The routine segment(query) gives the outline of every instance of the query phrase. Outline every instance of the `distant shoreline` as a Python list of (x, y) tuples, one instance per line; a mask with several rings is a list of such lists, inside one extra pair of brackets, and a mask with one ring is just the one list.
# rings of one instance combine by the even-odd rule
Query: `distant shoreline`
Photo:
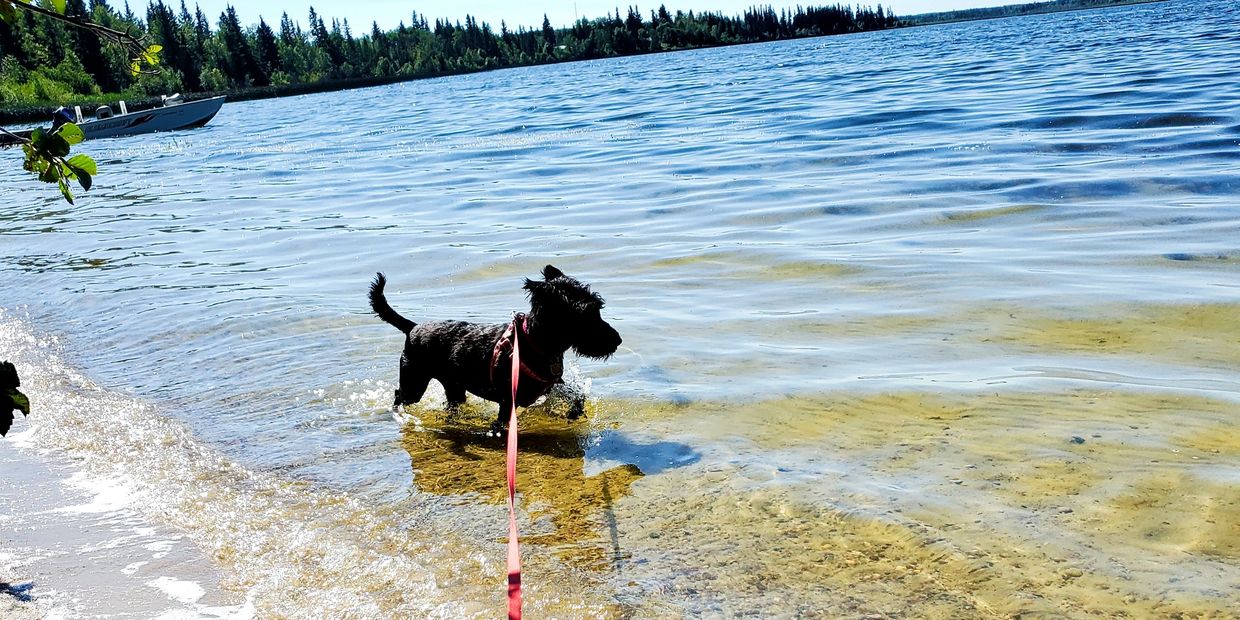
[(972, 17), (945, 17), (941, 19), (929, 19), (920, 22), (918, 18), (931, 18), (935, 16), (952, 16), (977, 12), (986, 12), (1009, 7), (1042, 5), (1049, 3), (1039, 2), (1007, 5), (931, 13), (920, 14), (911, 16), (902, 21), (901, 27), (917, 27), (1011, 18), (1113, 8), (1125, 6), (1166, 2), (1171, 0), (1114, 0), (1106, 4), (1099, 5), (1069, 6), (1058, 8), (1047, 6), (1026, 12), (1003, 15), (983, 15)]
[[(232, 102), (266, 99), (384, 86), (399, 83), (516, 68), (639, 56), (795, 40), (829, 37), (866, 32), (872, 32), (1028, 16), (1101, 9), (1170, 1), (1166, 0), (1115, 0), (1107, 4), (1057, 7), (1051, 2), (1038, 2), (944, 12), (919, 14), (900, 19), (898, 26), (879, 30), (834, 34), (792, 37), (772, 40), (700, 45), (588, 59), (576, 59), (471, 70), (459, 70), (433, 75), (369, 77), (349, 78), (279, 86), (267, 86), (211, 91), (185, 92), (185, 100), (190, 101), (224, 95)], [(48, 120), (59, 104), (50, 103), (45, 105), (6, 107), (0, 106), (0, 125), (20, 123), (36, 123)], [(150, 97), (127, 98), (120, 94), (84, 97), (75, 103), (83, 108), (84, 115), (90, 116), (93, 110), (86, 109), (125, 99), (132, 110), (146, 109), (158, 105), (160, 100)], [(998, 10), (1031, 7), (1025, 12), (993, 15)]]

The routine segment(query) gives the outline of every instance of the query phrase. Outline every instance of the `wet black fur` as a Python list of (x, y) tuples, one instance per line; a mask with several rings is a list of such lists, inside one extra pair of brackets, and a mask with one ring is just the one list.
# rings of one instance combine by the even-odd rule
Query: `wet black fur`
[[(499, 382), (492, 382), (491, 358), (495, 346), (508, 324), (480, 324), (457, 321), (438, 321), (418, 324), (400, 315), (388, 303), (384, 295), (385, 276), (380, 272), (370, 286), (369, 297), (372, 310), (378, 317), (407, 334), (400, 365), (399, 386), (395, 393), (394, 407), (419, 402), (432, 378), (443, 384), (448, 407), (453, 410), (463, 403), (467, 392), (499, 404), (499, 412), (493, 428), (502, 428), (511, 405), (510, 360), (500, 364)], [(598, 359), (609, 358), (622, 342), (618, 332), (600, 317), (605, 300), (587, 286), (548, 264), (542, 271), (542, 280), (525, 279), (524, 288), (530, 301), (529, 320), (529, 339), (547, 357), (562, 364), (563, 354), (570, 349), (580, 355)], [(575, 419), (584, 412), (581, 396), (574, 396), (569, 419)]]

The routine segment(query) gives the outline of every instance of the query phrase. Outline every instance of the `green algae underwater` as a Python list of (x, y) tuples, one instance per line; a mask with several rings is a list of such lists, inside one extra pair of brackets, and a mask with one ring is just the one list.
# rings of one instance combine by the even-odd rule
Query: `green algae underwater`
[[(744, 402), (710, 401), (674, 403), (609, 398), (591, 403), (591, 425), (568, 425), (549, 404), (523, 412), (518, 488), (532, 520), (525, 544), (619, 591), (612, 617), (677, 617), (683, 610), (656, 595), (695, 598), (695, 615), (730, 617), (1168, 617), (1233, 618), (1240, 587), (1240, 430), (1234, 400), (1136, 386), (1128, 388), (1046, 390), (837, 392)], [(1008, 307), (970, 317), (972, 339), (998, 346), (1217, 364), (1231, 364), (1240, 330), (1240, 305), (1134, 307), (1087, 319), (1035, 315), (1016, 320)], [(503, 444), (482, 434), (491, 408), (475, 405), (452, 419), (431, 407), (417, 408), (403, 434), (418, 489), (467, 502), (503, 503)], [(583, 466), (587, 447), (607, 442), (607, 425), (621, 422), (665, 443), (691, 438), (723, 448), (696, 458), (653, 463), (653, 476), (632, 462)], [(626, 587), (645, 593), (626, 600)]]

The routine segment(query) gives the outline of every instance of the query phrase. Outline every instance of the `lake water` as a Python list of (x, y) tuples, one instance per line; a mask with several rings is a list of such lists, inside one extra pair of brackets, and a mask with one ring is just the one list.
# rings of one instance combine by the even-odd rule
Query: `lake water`
[(573, 362), (569, 379), (591, 395), (587, 420), (569, 424), (555, 403), (525, 412), (519, 475), (529, 617), (962, 617), (1235, 614), (1240, 585), (1240, 10), (1232, 1), (1179, 2), (493, 72), (336, 93), (229, 104), (205, 129), (85, 143), (101, 173), (73, 207), (22, 173), (12, 150), (0, 165), (0, 356), (17, 362), (36, 412), (4, 443), (4, 564), (27, 577), (34, 603), (70, 616), (150, 617), (171, 609), (197, 617), (495, 617), (503, 607), (505, 517), (501, 442), (481, 433), (493, 405), (479, 402), (458, 419), (443, 420), (441, 392), (396, 418), (389, 412), (402, 336), (369, 314), (364, 291), (376, 270), (388, 274), (391, 304), (408, 317), (502, 322), (525, 304), (521, 284), (549, 262), (595, 286), (625, 344), (612, 360)]

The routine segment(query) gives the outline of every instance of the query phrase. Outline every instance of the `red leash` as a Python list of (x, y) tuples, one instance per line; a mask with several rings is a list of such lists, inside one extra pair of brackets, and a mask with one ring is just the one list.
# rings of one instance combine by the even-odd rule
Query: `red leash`
[(509, 519), (508, 554), (507, 558), (508, 578), (508, 620), (520, 620), (522, 603), (521, 590), (521, 567), (517, 525), (515, 511), (515, 486), (517, 451), (517, 390), (520, 371), (519, 344), (519, 330), (514, 317), (513, 327), (511, 386), (512, 391), (511, 412), (507, 442), (507, 475)]

